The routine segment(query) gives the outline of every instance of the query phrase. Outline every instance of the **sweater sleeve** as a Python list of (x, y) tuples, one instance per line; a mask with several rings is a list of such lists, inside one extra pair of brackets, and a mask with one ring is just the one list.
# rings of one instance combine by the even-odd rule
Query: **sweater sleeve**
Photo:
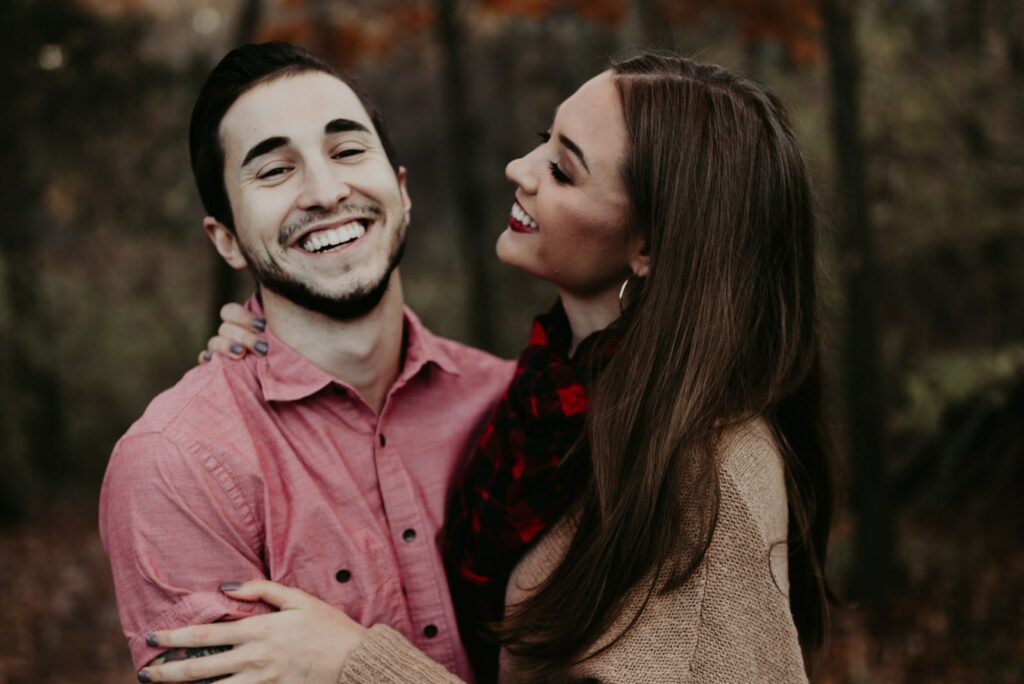
[(346, 659), (339, 684), (459, 684), (461, 680), (417, 649), (402, 635), (386, 625), (378, 624), (368, 630), (359, 644)]

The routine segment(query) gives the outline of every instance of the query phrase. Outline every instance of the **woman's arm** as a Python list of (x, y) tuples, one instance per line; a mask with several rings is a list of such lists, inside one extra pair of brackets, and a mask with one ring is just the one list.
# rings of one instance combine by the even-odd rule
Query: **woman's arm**
[(257, 580), (240, 585), (227, 583), (222, 588), (233, 599), (265, 602), (278, 608), (279, 612), (225, 623), (191, 626), (152, 634), (147, 638), (155, 646), (181, 652), (194, 652), (214, 646), (231, 646), (230, 650), (168, 663), (163, 656), (138, 674), (141, 682), (175, 682), (213, 680), (233, 684), (248, 682), (301, 682), (305, 684), (336, 684), (340, 682), (411, 684), (454, 684), (461, 681), (414, 647), (399, 633), (383, 625), (366, 629), (335, 608), (304, 592), (265, 580)]

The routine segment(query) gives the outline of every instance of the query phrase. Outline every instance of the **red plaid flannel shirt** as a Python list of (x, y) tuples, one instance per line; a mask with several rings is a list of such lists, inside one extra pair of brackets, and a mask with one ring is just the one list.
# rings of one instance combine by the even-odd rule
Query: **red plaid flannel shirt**
[(541, 533), (563, 516), (589, 474), (589, 458), (581, 441), (588, 400), (588, 389), (614, 353), (620, 335), (615, 325), (582, 341), (571, 360), (568, 354), (573, 335), (560, 301), (547, 313), (535, 318), (529, 343), (518, 359), (516, 372), (480, 442), (478, 450), (455, 485), (448, 508), (442, 542), (450, 588), (463, 639), (480, 682), (493, 681), (497, 671), (497, 648), (480, 628), (503, 617), (505, 587), (514, 566)]

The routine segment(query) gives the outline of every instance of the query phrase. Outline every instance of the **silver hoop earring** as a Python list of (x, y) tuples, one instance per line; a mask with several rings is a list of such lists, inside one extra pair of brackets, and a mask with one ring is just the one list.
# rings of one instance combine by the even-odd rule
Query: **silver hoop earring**
[(618, 296), (620, 307), (620, 313), (624, 313), (626, 306), (625, 293), (632, 277), (632, 276), (623, 281), (619, 291)]

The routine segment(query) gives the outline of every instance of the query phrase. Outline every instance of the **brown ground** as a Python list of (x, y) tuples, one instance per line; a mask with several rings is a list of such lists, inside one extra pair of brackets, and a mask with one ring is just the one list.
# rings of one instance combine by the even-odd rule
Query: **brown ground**
[[(878, 630), (884, 636), (878, 640), (868, 639), (865, 612), (853, 609), (837, 613), (831, 651), (816, 680), (829, 684), (875, 684), (903, 682), (996, 683), (1024, 682), (1024, 556), (1019, 543), (998, 547), (989, 534), (977, 535), (975, 543), (954, 543), (956, 533), (942, 535), (903, 528), (903, 539), (917, 539), (918, 548), (903, 549), (906, 589), (890, 602)], [(65, 682), (80, 684), (127, 684), (136, 681), (120, 630), (106, 561), (95, 527), (95, 501), (60, 502), (30, 523), (0, 531), (0, 583), (8, 626), (0, 643), (0, 684), (29, 684)], [(998, 548), (998, 562), (983, 563)]]

